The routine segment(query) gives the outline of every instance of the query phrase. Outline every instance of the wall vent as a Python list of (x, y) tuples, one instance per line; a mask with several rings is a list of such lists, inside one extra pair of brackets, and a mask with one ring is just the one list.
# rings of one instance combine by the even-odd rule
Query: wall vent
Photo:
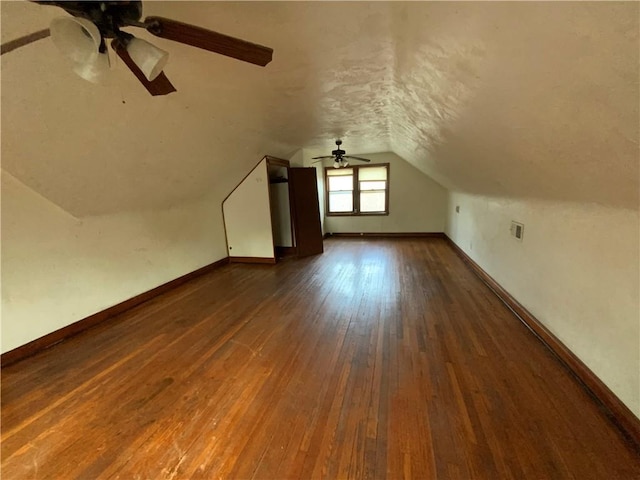
[(512, 236), (521, 241), (522, 241), (524, 229), (524, 225), (523, 224), (518, 222), (512, 221), (510, 231)]

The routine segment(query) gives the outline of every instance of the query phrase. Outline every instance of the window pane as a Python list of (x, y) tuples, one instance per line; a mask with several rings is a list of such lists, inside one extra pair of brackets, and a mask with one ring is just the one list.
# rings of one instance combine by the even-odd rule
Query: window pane
[(349, 191), (353, 190), (353, 176), (337, 176), (333, 177), (328, 177), (329, 185), (329, 190), (332, 191)]
[(353, 196), (351, 192), (329, 192), (329, 212), (335, 213), (338, 212), (353, 212)]
[(385, 166), (379, 167), (373, 166), (371, 167), (360, 167), (358, 172), (359, 180), (363, 181), (378, 180), (387, 180), (387, 167)]
[(385, 192), (375, 191), (377, 192), (362, 192), (360, 195), (360, 212), (385, 212)]
[(386, 182), (384, 181), (362, 181), (364, 182), (360, 182), (360, 190), (385, 190), (386, 188)]
[(351, 168), (340, 168), (336, 169), (334, 168), (330, 168), (326, 170), (327, 177), (328, 176), (340, 176), (353, 175), (353, 169)]

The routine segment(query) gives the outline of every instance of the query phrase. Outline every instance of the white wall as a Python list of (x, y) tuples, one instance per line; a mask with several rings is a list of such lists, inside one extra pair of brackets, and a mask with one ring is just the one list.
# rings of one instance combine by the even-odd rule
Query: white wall
[(125, 213), (77, 219), (33, 191), (4, 171), (1, 184), (2, 194), (2, 353), (10, 350), (227, 256), (219, 200), (198, 202), (167, 210), (139, 213)]
[[(449, 193), (447, 235), (539, 320), (593, 371), (636, 415), (640, 416), (640, 343), (639, 218), (637, 210), (616, 209), (593, 205), (505, 199)], [(509, 229), (512, 220), (525, 224), (522, 243), (510, 236)], [(460, 205), (460, 213), (455, 212), (456, 205)]]
[[(324, 223), (324, 232), (339, 233), (384, 232), (388, 233), (419, 232), (443, 232), (445, 226), (447, 197), (446, 190), (440, 185), (397, 155), (393, 153), (378, 153), (374, 154), (360, 155), (373, 161), (369, 164), (390, 163), (389, 177), (390, 183), (389, 215), (383, 216), (359, 216), (347, 217), (325, 216)], [(319, 170), (319, 178), (323, 179), (324, 172)], [(324, 194), (324, 186), (321, 191)]]
[(249, 174), (224, 202), (223, 207), (225, 225), (229, 250), (229, 256), (243, 257), (274, 258), (273, 232), (271, 222), (269, 188), (267, 168), (267, 162), (264, 158)]

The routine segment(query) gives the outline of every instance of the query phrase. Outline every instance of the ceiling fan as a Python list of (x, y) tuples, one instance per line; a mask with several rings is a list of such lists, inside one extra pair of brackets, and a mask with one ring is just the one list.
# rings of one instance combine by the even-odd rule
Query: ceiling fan
[(346, 151), (340, 149), (341, 143), (342, 145), (342, 140), (338, 139), (335, 142), (337, 146), (337, 149), (332, 151), (332, 154), (328, 156), (313, 157), (312, 160), (318, 160), (311, 163), (317, 163), (326, 159), (334, 158), (334, 168), (347, 167), (349, 164), (348, 159), (356, 160), (366, 162), (370, 162), (370, 160), (362, 157), (352, 156), (346, 155)]
[(162, 71), (168, 58), (168, 53), (120, 29), (124, 27), (142, 27), (155, 36), (200, 48), (260, 66), (266, 66), (272, 59), (273, 49), (168, 18), (152, 16), (142, 20), (142, 0), (120, 1), (60, 1), (30, 0), (39, 4), (60, 7), (73, 16), (53, 19), (50, 28), (32, 33), (1, 45), (0, 54), (4, 54), (50, 35), (56, 46), (74, 62), (74, 71), (84, 79), (94, 82), (104, 78), (109, 68), (109, 59), (105, 39), (111, 39), (112, 48), (152, 96), (164, 95), (177, 91)]

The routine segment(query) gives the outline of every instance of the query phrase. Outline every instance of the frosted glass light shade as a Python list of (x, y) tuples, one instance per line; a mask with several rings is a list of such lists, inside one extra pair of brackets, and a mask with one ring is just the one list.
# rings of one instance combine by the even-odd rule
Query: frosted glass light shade
[(127, 44), (127, 51), (129, 55), (134, 62), (140, 69), (149, 81), (153, 81), (162, 71), (168, 60), (168, 52), (161, 49), (144, 40), (133, 37)]
[(75, 17), (63, 17), (53, 19), (50, 25), (51, 38), (58, 49), (66, 56), (74, 62), (79, 63), (83, 63), (89, 60), (93, 52), (98, 53), (101, 40), (101, 36), (97, 26), (87, 19)]
[(99, 51), (102, 40), (100, 32), (97, 26), (87, 19), (75, 17), (62, 17), (51, 20), (50, 29), (51, 36), (54, 43), (61, 53), (71, 60), (74, 64), (73, 71), (84, 79), (94, 83), (103, 82), (107, 77), (110, 64), (108, 54)]
[(108, 76), (110, 65), (108, 54), (102, 54), (93, 52), (87, 61), (75, 65), (73, 71), (82, 78), (93, 83), (105, 83), (108, 78)]

